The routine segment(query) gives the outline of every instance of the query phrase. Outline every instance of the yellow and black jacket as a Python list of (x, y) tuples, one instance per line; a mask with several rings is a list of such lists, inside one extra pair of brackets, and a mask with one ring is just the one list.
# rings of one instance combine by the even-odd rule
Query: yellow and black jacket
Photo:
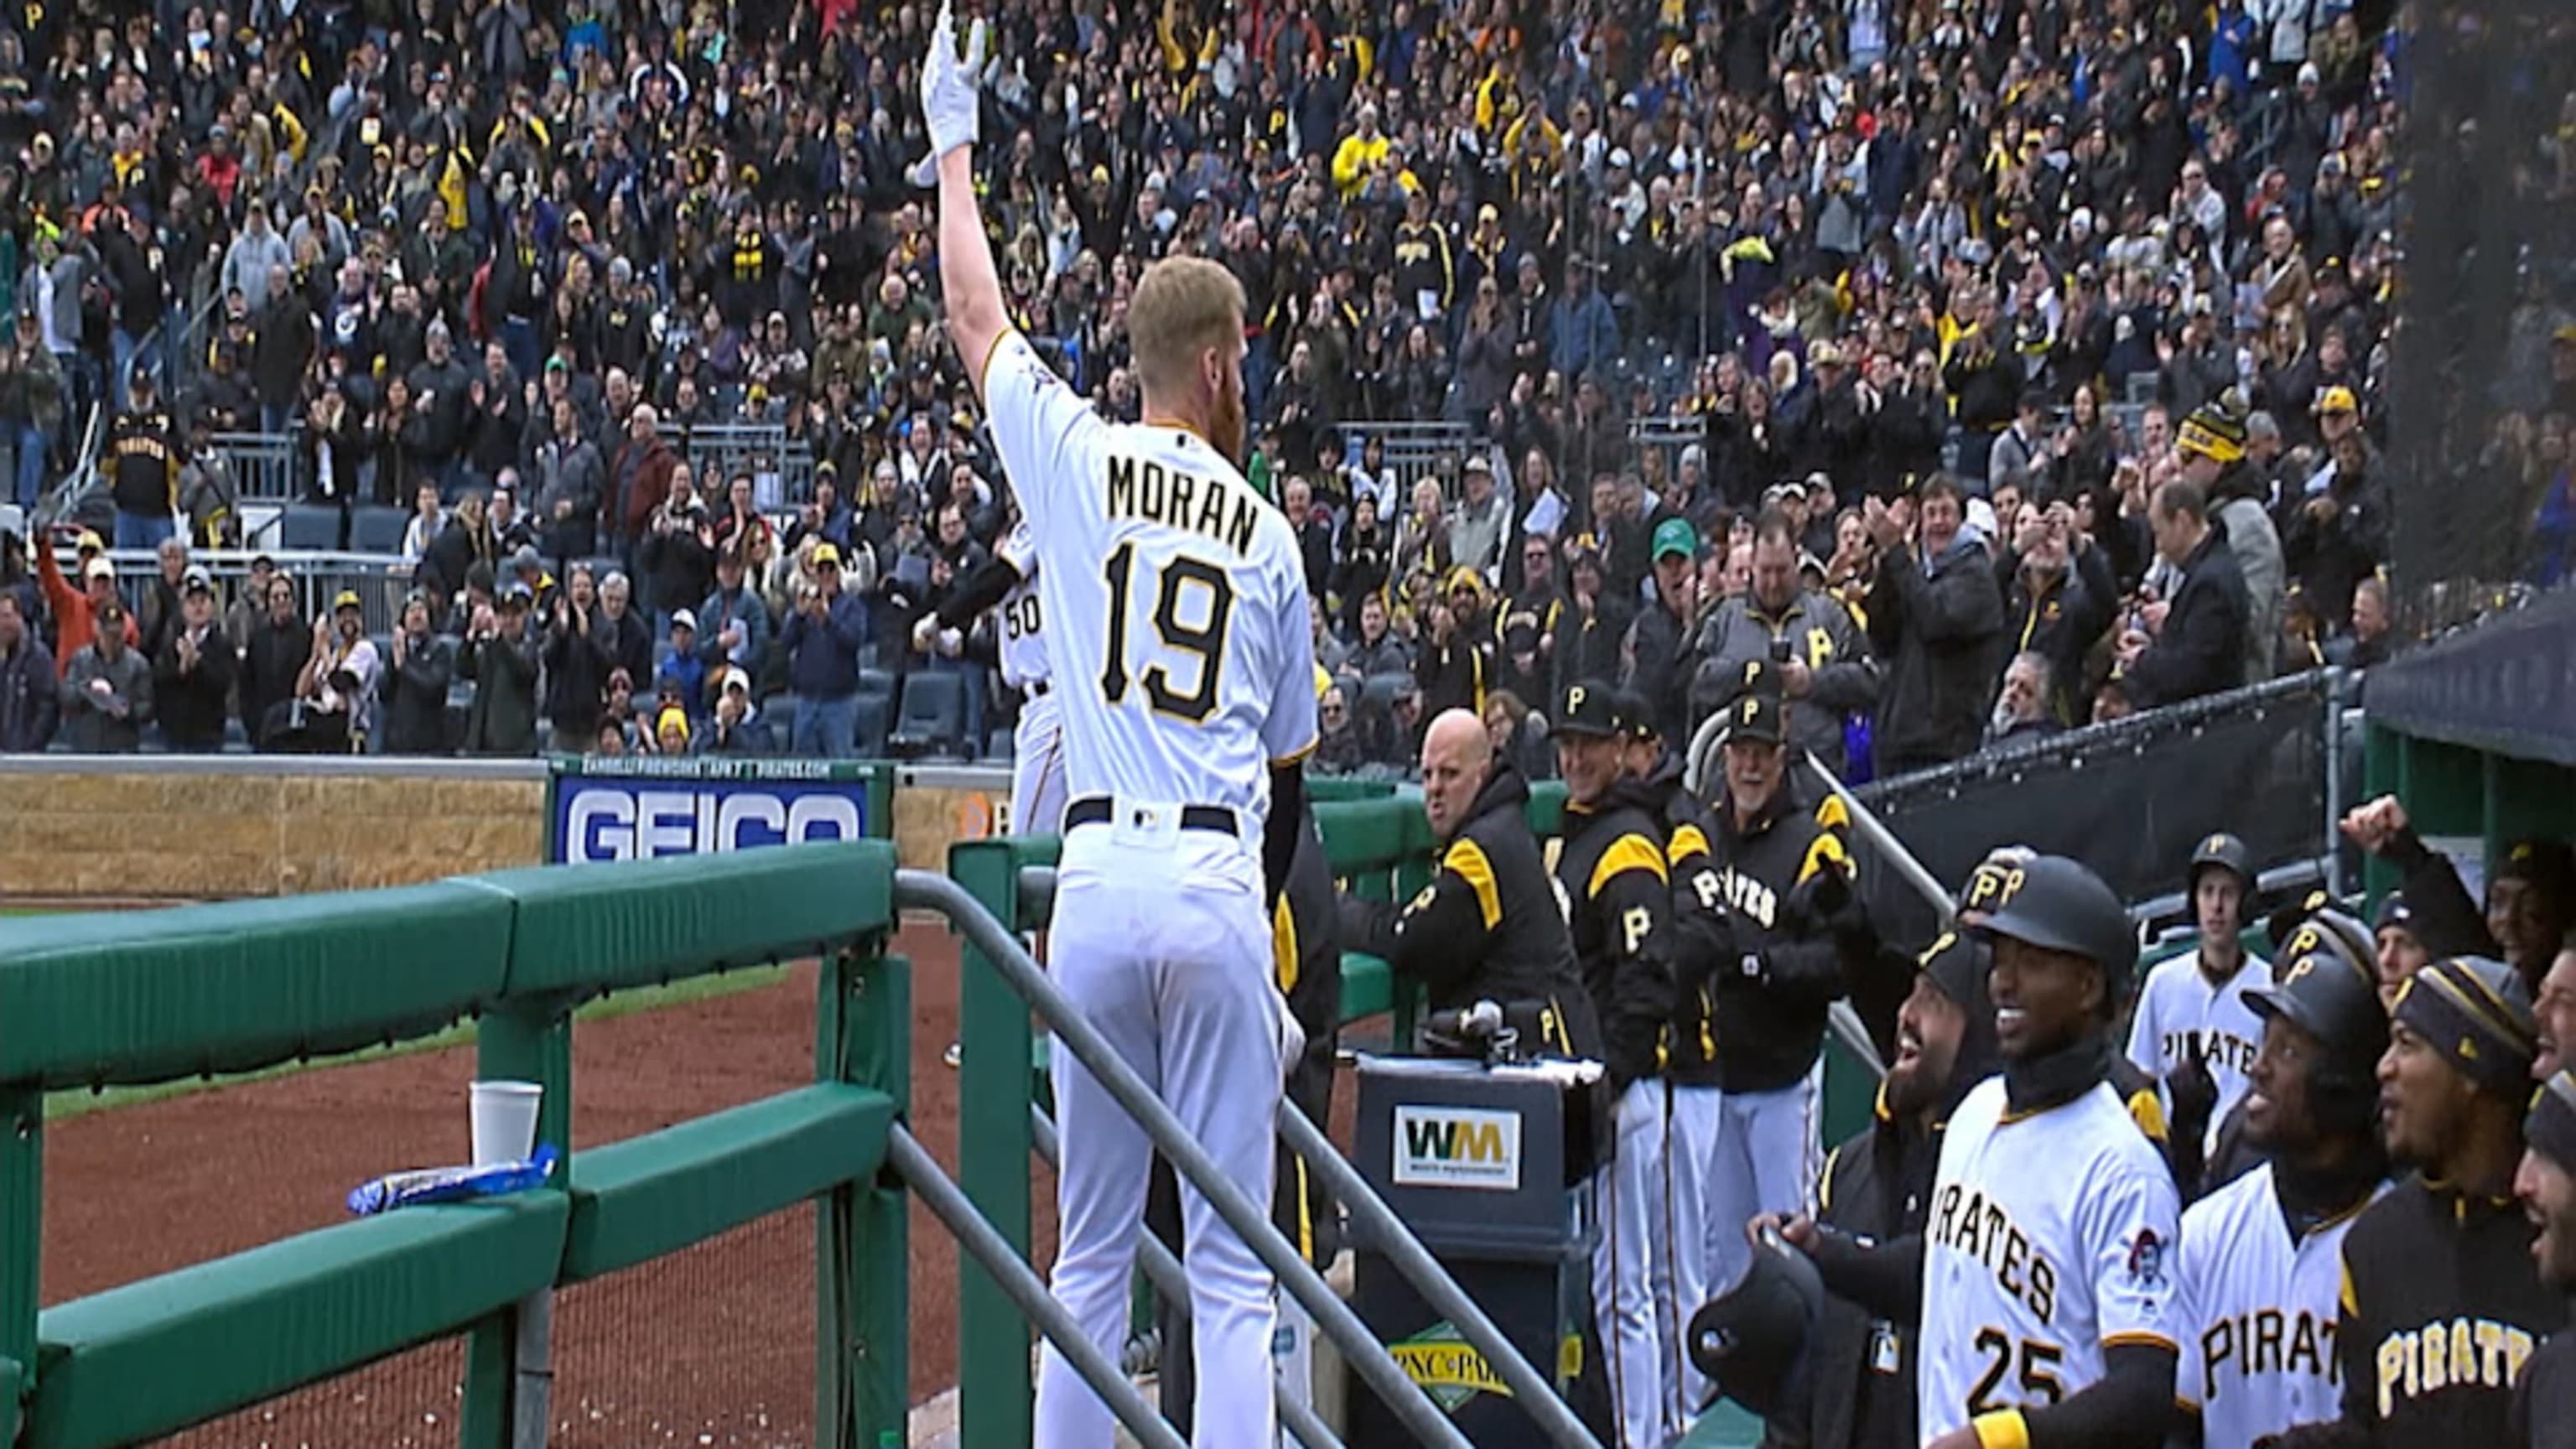
[(177, 444), (169, 414), (157, 408), (146, 410), (129, 409), (116, 415), (105, 447), (114, 505), (123, 512), (164, 516), (174, 512), (179, 465)]
[(1836, 799), (1811, 812), (1785, 780), (1767, 804), (1739, 829), (1733, 807), (1722, 797), (1710, 811), (1711, 835), (1739, 954), (1733, 968), (1715, 975), (1721, 1084), (1727, 1092), (1776, 1091), (1804, 1078), (1817, 1059), (1830, 1006), (1870, 963), (1874, 942), (1865, 956), (1848, 915), (1861, 909), (1853, 891), (1834, 913), (1812, 912), (1806, 904), (1822, 893), (1827, 871), (1849, 876), (1852, 865), (1840, 831), (1844, 817)]
[(1526, 813), (1530, 794), (1525, 779), (1507, 761), (1497, 760), (1466, 821), (1443, 849), (1433, 881), (1403, 906), (1344, 898), (1342, 927), (1347, 946), (1386, 958), (1395, 971), (1423, 985), (1433, 1011), (1455, 1010), (1489, 999), (1501, 1004), (1541, 1003), (1554, 1027), (1534, 1051), (1580, 1059), (1600, 1059), (1603, 1046), (1591, 1000), (1583, 987), (1568, 926)]
[(1568, 802), (1555, 867), (1556, 880), (1565, 897), (1574, 952), (1603, 1033), (1605, 1062), (1613, 1096), (1631, 1082), (1662, 1074), (1676, 998), (1668, 865), (1660, 831), (1639, 787), (1623, 782), (1589, 807)]
[(1725, 902), (1723, 874), (1711, 844), (1711, 826), (1704, 809), (1684, 786), (1681, 757), (1667, 752), (1661, 765), (1636, 788), (1661, 832), (1670, 890), (1673, 931), (1671, 955), (1676, 1003), (1665, 1075), (1674, 1085), (1721, 1086), (1715, 982), (1722, 973), (1735, 970), (1739, 955), (1731, 912)]

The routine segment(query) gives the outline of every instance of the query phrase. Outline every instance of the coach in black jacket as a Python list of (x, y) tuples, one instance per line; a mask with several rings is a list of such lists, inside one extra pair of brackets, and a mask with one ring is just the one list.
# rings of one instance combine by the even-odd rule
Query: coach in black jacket
[(1399, 973), (1424, 985), (1432, 1011), (1453, 1011), (1489, 999), (1503, 1005), (1539, 1004), (1555, 1027), (1541, 1051), (1593, 1060), (1603, 1053), (1596, 1016), (1577, 971), (1572, 941), (1542, 854), (1527, 818), (1529, 787), (1509, 761), (1495, 758), (1487, 730), (1472, 713), (1452, 710), (1430, 721), (1422, 751), (1425, 808), (1442, 849), (1433, 881), (1406, 904), (1341, 898), (1342, 937), (1351, 948), (1382, 956)]
[(2225, 534), (2210, 525), (2207, 496), (2194, 483), (2176, 478), (2159, 489), (2149, 511), (2158, 554), (2183, 575), (2152, 637), (2133, 631), (2120, 644), (2120, 662), (2132, 705), (2141, 710), (2221, 692), (2242, 682), (2249, 609), (2246, 586)]

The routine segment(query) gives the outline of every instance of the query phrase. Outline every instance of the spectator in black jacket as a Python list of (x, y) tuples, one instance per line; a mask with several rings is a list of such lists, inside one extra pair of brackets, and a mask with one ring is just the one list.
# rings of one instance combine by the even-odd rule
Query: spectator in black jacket
[(295, 585), (288, 575), (273, 572), (267, 580), (262, 612), (247, 628), (238, 673), (240, 712), (246, 727), (255, 734), (274, 706), (294, 698), (300, 674), (311, 652), (311, 630), (300, 616)]
[(598, 642), (596, 582), (588, 565), (576, 564), (569, 569), (564, 589), (556, 594), (542, 652), (545, 684), (545, 718), (550, 730), (548, 749), (554, 753), (583, 754), (594, 744), (604, 711), (604, 686), (610, 667)]
[(446, 710), (449, 686), (455, 671), (454, 643), (434, 633), (431, 600), (416, 590), (405, 602), (398, 628), (392, 636), (388, 668), (381, 687), (384, 753), (415, 756), (446, 754)]
[(2002, 599), (1985, 541), (1963, 527), (1965, 494), (1958, 482), (1937, 474), (1922, 490), (1916, 526), (1909, 531), (1903, 501), (1894, 509), (1874, 498), (1866, 503), (1863, 520), (1878, 548), (1880, 562), (1865, 607), (1872, 649), (1881, 662), (1882, 684), (1874, 738), (1880, 777), (1938, 765), (1970, 754), (1979, 744), (1998, 667), (1993, 655), (2002, 637)]
[(1548, 698), (1559, 700), (1575, 681), (1616, 677), (1620, 652), (1634, 613), (1634, 599), (1617, 597), (1608, 591), (1606, 570), (1599, 549), (1584, 545), (1574, 552), (1568, 569), (1569, 593), (1558, 614), (1549, 654), (1555, 685)]
[(168, 746), (176, 752), (213, 752), (223, 747), (228, 706), (236, 673), (236, 658), (230, 642), (216, 621), (214, 584), (202, 567), (190, 567), (183, 582), (179, 620), (153, 659), (155, 708)]
[(2341, 619), (2349, 616), (2354, 588), (2387, 560), (2391, 518), (2386, 483), (2371, 466), (2365, 435), (2355, 428), (2340, 435), (2331, 446), (2332, 467), (2324, 490), (2282, 504), (2285, 524), (2281, 543), (2290, 577), (2326, 619)]
[[(1313, 505), (1313, 488), (1304, 477), (1290, 477), (1281, 490), (1282, 508), (1296, 539), (1308, 592), (1316, 600), (1324, 599), (1333, 574), (1334, 541), (1331, 520)], [(1338, 462), (1338, 444), (1327, 443), (1321, 446)]]
[(434, 612), (442, 615), (465, 585), (466, 576), (478, 561), (497, 569), (501, 560), (500, 543), (489, 522), (484, 489), (468, 488), (458, 500), (447, 521), (427, 547), (415, 573), (415, 582), (434, 602)]
[(476, 684), (463, 743), (463, 754), (523, 757), (535, 754), (538, 742), (539, 648), (528, 628), (534, 595), (529, 585), (515, 578), (503, 582), (496, 605), (472, 619), (458, 661), (458, 673)]
[(654, 633), (651, 624), (632, 608), (632, 583), (622, 571), (612, 570), (599, 582), (600, 615), (593, 632), (603, 657), (604, 668), (610, 672), (622, 670), (642, 687), (653, 678)]
[(54, 661), (45, 646), (27, 626), (20, 594), (13, 590), (0, 590), (0, 754), (42, 752), (54, 736), (60, 705)]
[(2147, 709), (2219, 692), (2242, 683), (2245, 633), (2249, 611), (2245, 585), (2225, 535), (2211, 525), (2206, 495), (2194, 483), (2179, 478), (2167, 481), (2151, 500), (2150, 523), (2159, 556), (2181, 572), (2172, 599), (2150, 603), (2140, 610), (2141, 628), (2127, 631), (2119, 644), (2118, 661), (2134, 707)]
[(2014, 525), (2015, 547), (2005, 609), (2006, 634), (2021, 651), (2039, 654), (2047, 662), (2050, 685), (2043, 706), (2056, 727), (2071, 727), (2085, 723), (2089, 698), (2082, 687), (2088, 654), (2117, 619), (2121, 597), (2105, 551), (2077, 525), (2072, 507), (2061, 500), (2043, 509), (2025, 502)]
[(1480, 716), (1485, 692), (1494, 683), (1496, 672), (1496, 645), (1482, 577), (1469, 568), (1461, 567), (1451, 570), (1445, 602), (1434, 605), (1414, 661), (1425, 716), (1434, 718), (1454, 708)]
[(1638, 616), (1629, 634), (1622, 685), (1646, 701), (1656, 733), (1677, 753), (1688, 746), (1690, 723), (1689, 695), (1698, 656), (1698, 534), (1688, 520), (1668, 515), (1657, 525), (1652, 536), (1651, 561), (1655, 598)]

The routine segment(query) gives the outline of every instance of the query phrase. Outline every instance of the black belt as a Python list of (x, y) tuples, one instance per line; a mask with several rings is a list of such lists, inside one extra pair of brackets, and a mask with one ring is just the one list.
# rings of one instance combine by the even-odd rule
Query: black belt
[[(1231, 808), (1212, 805), (1187, 805), (1182, 807), (1180, 815), (1181, 828), (1233, 835), (1239, 834), (1236, 813)], [(1108, 797), (1094, 796), (1074, 801), (1067, 808), (1062, 821), (1062, 829), (1112, 822), (1114, 815), (1113, 801)]]

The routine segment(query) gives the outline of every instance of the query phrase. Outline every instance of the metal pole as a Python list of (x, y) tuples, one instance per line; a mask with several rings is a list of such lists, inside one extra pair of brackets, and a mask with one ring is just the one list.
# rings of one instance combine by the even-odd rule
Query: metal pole
[[(1150, 1231), (1138, 1236), (1140, 1266), (1165, 1300), (1186, 1318), (1190, 1307), (1186, 1272), (1180, 1260)], [(1282, 1424), (1306, 1449), (1346, 1449), (1342, 1442), (1312, 1409), (1291, 1394), (1284, 1373), (1274, 1370), (1276, 1403)], [(1052, 1168), (1060, 1163), (1058, 1136), (1051, 1118), (1034, 1101), (1030, 1108), (1032, 1137), (1041, 1156)]]
[[(1058, 1047), (1070, 1051), (1188, 1181), (1309, 1312), (1409, 1431), (1441, 1449), (1471, 1449), (1468, 1441), (1269, 1222), (1266, 1205), (1256, 1206), (1221, 1170), (1153, 1092), (1061, 992), (1014, 937), (953, 880), (925, 871), (907, 869), (896, 872), (896, 904), (940, 911), (975, 945), (1052, 1027)], [(1481, 1338), (1463, 1318), (1456, 1326), (1520, 1395), (1529, 1394), (1512, 1376), (1516, 1356), (1480, 1313)], [(1518, 1366), (1527, 1383), (1562, 1411), (1562, 1401), (1523, 1365)], [(1571, 1449), (1596, 1449), (1588, 1438), (1560, 1440)], [(1531, 1406), (1545, 1422), (1544, 1405)]]
[(1805, 756), (1806, 764), (1844, 806), (1856, 834), (1885, 860), (1903, 881), (1933, 905), (1941, 927), (1946, 929), (1956, 918), (1956, 904), (1946, 887), (1914, 856), (1897, 835), (1810, 751)]
[(2320, 854), (2325, 864), (2325, 890), (2340, 899), (2344, 893), (2339, 835), (2342, 813), (2343, 699), (2349, 674), (2339, 666), (2326, 670), (2322, 708), (2325, 787), (2323, 791), (2324, 819), (2320, 839)]
[(1599, 1444), (1562, 1398), (1514, 1349), (1471, 1297), (1464, 1292), (1361, 1176), (1292, 1101), (1282, 1100), (1279, 1118), (1281, 1137), (1317, 1172), (1328, 1192), (1348, 1209), (1352, 1221), (1375, 1234), (1386, 1257), (1436, 1311), (1451, 1321), (1487, 1358), (1540, 1429), (1555, 1443), (1573, 1449), (1599, 1449)]
[(904, 1126), (892, 1126), (887, 1147), (890, 1164), (968, 1254), (974, 1257), (1006, 1292), (1146, 1449), (1188, 1449), (1181, 1437), (1146, 1404), (1142, 1396), (1051, 1297), (1035, 1273), (982, 1217)]

